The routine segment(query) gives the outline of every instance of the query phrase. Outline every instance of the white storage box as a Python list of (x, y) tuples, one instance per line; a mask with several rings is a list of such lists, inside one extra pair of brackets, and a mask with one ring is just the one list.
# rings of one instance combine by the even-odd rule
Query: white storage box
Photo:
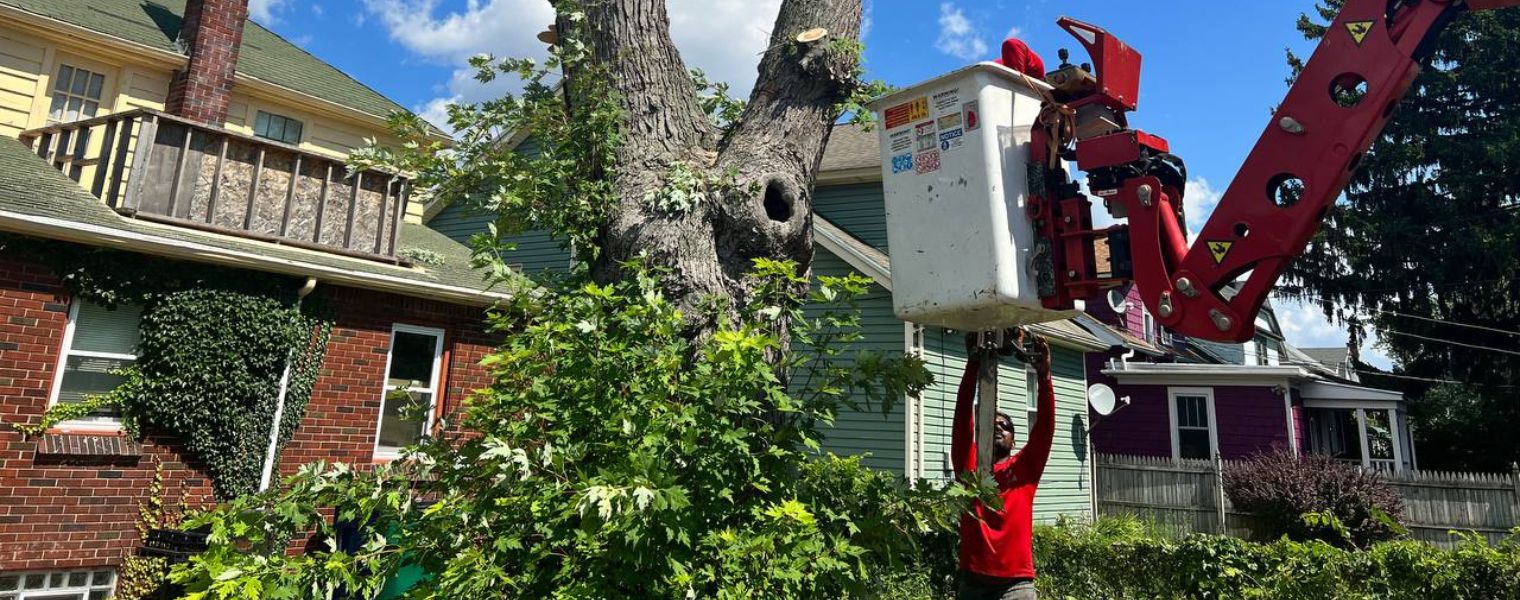
[(869, 105), (878, 115), (895, 314), (904, 321), (968, 331), (1003, 328), (1070, 318), (1076, 312), (1047, 310), (1040, 304), (1032, 261), (1035, 237), (1025, 211), (1027, 169), (1031, 148), (1031, 131), (1041, 109), (1041, 96), (1030, 87), (1046, 85), (992, 62), (973, 65), (877, 99)]

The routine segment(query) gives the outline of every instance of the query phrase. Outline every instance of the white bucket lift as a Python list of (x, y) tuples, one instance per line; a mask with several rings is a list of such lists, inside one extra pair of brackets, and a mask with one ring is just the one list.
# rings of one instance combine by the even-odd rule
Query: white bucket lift
[(1033, 261), (1035, 236), (1025, 209), (1032, 129), (1041, 110), (1041, 95), (1030, 86), (1050, 89), (1043, 83), (992, 62), (973, 65), (880, 98), (868, 105), (878, 116), (895, 313), (901, 320), (965, 331), (992, 330), (1069, 318), (1077, 313), (1044, 308), (1038, 295)]

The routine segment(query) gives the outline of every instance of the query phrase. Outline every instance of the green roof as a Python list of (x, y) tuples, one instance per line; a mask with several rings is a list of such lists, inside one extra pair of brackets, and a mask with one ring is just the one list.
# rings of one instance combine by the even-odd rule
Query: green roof
[[(360, 111), (382, 117), (405, 108), (250, 19), (243, 36), (238, 67), (239, 73)], [(185, 0), (0, 0), (2, 4), (152, 48), (182, 54), (176, 43), (181, 26)]]
[(470, 267), (470, 249), (422, 225), (402, 224), (398, 247), (432, 251), (443, 258), (441, 265), (410, 267), (292, 247), (273, 243), (130, 219), (120, 215), (16, 141), (6, 138), (0, 142), (0, 230), (30, 235), (103, 246), (246, 269), (310, 276), (340, 285), (464, 303), (487, 304), (511, 291), (506, 289), (487, 289), (481, 273)]

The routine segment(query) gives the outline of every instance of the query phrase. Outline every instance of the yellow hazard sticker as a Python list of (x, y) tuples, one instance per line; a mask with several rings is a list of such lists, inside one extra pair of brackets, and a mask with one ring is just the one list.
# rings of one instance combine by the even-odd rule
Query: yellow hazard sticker
[(1345, 24), (1348, 30), (1357, 46), (1361, 46), (1371, 31), (1375, 21), (1356, 21)]
[(928, 98), (919, 98), (909, 102), (891, 107), (884, 111), (884, 119), (886, 123), (886, 128), (890, 130), (905, 125), (928, 119), (929, 115)]
[(1234, 245), (1234, 241), (1210, 241), (1206, 244), (1216, 264), (1222, 264), (1225, 259)]

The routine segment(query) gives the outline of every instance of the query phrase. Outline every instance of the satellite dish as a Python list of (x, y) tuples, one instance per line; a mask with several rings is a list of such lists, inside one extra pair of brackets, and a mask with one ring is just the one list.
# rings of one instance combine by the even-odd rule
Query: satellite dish
[(1112, 414), (1119, 408), (1121, 402), (1112, 388), (1107, 385), (1099, 383), (1091, 385), (1087, 392), (1088, 403), (1093, 412), (1102, 417), (1106, 417)]
[(1127, 295), (1126, 290), (1117, 288), (1108, 291), (1107, 296), (1107, 300), (1110, 307), (1116, 312), (1121, 313), (1126, 312), (1127, 308), (1126, 303)]

